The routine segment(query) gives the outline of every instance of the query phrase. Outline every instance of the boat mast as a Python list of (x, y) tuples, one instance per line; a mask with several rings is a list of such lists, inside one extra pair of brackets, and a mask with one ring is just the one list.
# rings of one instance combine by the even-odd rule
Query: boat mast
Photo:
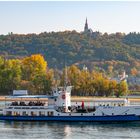
[(67, 70), (66, 62), (65, 61), (65, 66), (64, 79), (64, 85), (65, 89), (66, 89), (68, 81), (68, 77)]
[(55, 65), (54, 75), (55, 87), (56, 91), (58, 87), (58, 82), (57, 84), (58, 80), (58, 77), (57, 68)]

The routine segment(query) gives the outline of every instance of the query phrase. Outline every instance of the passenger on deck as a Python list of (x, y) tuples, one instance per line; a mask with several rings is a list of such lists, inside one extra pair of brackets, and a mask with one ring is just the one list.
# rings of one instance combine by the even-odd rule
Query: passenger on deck
[(34, 102), (33, 102), (31, 101), (27, 104), (30, 106), (44, 106), (46, 104), (41, 102), (40, 101)]
[(20, 102), (19, 105), (22, 106), (26, 106), (25, 102)]
[(83, 100), (81, 105), (82, 109), (84, 109), (84, 102)]
[(15, 101), (11, 103), (11, 106), (18, 106), (18, 102)]

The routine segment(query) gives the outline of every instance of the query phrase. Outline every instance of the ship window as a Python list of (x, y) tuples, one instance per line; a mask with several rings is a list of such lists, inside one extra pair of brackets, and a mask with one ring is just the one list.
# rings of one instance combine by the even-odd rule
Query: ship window
[(12, 109), (14, 107), (9, 107), (7, 108)]
[(45, 112), (44, 111), (40, 111), (39, 114), (39, 116), (45, 116)]
[(114, 115), (114, 113), (111, 114)]
[(13, 112), (14, 115), (17, 116), (20, 114), (17, 112)]
[(53, 111), (48, 111), (48, 116), (53, 116)]
[(23, 116), (27, 116), (28, 115), (25, 110), (22, 114)]
[(6, 114), (7, 115), (12, 115), (12, 112), (11, 111), (7, 111)]
[(104, 116), (104, 113), (102, 113), (102, 116)]
[(81, 117), (83, 115), (81, 112)]
[(36, 116), (35, 112), (31, 111), (31, 116)]
[(21, 109), (21, 107), (14, 107), (14, 109)]
[(124, 114), (127, 115), (127, 113)]
[(71, 116), (71, 114), (68, 115)]
[(95, 115), (93, 112), (93, 117)]
[(59, 114), (58, 115), (59, 117)]

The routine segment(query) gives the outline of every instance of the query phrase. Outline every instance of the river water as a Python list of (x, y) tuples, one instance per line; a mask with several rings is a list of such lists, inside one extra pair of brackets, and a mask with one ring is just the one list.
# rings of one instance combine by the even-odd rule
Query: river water
[[(81, 122), (35, 122), (17, 121), (0, 121), (0, 139), (27, 139), (37, 139), (35, 138), (42, 139), (91, 139), (117, 139), (115, 138), (123, 139), (128, 138), (126, 139), (135, 138), (140, 138), (140, 122), (134, 122), (114, 123), (101, 123)], [(4, 105), (1, 101), (0, 105)]]
[(23, 139), (32, 139), (30, 138), (37, 139), (35, 138), (42, 139), (74, 139), (101, 139), (110, 139), (110, 138), (114, 139), (118, 138), (120, 139), (125, 138), (129, 139), (130, 138), (140, 138), (140, 123), (133, 122), (129, 123), (111, 123), (113, 124), (107, 123), (97, 123), (77, 122), (29, 122), (21, 122), (15, 121), (11, 122), (5, 121), (0, 121), (0, 137), (1, 139), (6, 138), (10, 139), (14, 138), (14, 139), (18, 138)]

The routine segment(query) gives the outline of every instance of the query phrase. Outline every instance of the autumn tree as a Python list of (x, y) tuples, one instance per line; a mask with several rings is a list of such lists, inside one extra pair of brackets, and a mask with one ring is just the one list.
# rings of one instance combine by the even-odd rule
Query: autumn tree
[(135, 67), (131, 69), (131, 74), (134, 76), (136, 76), (138, 73), (137, 69)]
[(27, 57), (23, 58), (22, 63), (22, 71), (23, 79), (27, 80), (31, 81), (30, 80), (34, 79), (35, 76), (40, 75), (44, 75), (46, 73), (47, 67), (47, 63), (44, 59), (42, 55), (38, 54), (34, 55), (29, 56), (31, 57)]
[(117, 84), (117, 87), (115, 95), (118, 97), (127, 95), (128, 90), (128, 86), (126, 82), (127, 81), (121, 81), (121, 82)]
[(90, 88), (89, 90), (90, 86), (89, 88), (90, 82), (90, 77), (91, 79), (90, 74), (91, 73), (87, 70), (83, 70), (85, 69), (81, 70), (80, 82), (79, 80), (80, 84), (80, 93), (83, 97), (84, 96), (91, 94), (89, 92)]
[(22, 66), (23, 80), (28, 81), (30, 82), (25, 82), (23, 83), (28, 83), (30, 84), (32, 88), (30, 88), (30, 92), (37, 94), (45, 94), (50, 92), (53, 80), (53, 70), (49, 70), (47, 67), (47, 63), (44, 59), (42, 55), (38, 54), (34, 55), (29, 56), (31, 57), (25, 57), (22, 61)]
[(117, 88), (117, 81), (113, 80), (110, 80), (109, 84), (109, 88), (106, 96), (111, 95), (109, 96), (114, 96)]
[(107, 69), (109, 75), (111, 76), (113, 71), (113, 66), (111, 65), (109, 65)]
[(74, 88), (72, 90), (72, 95), (76, 94), (77, 93), (78, 95), (80, 88), (80, 78), (81, 72), (79, 68), (77, 66), (73, 65), (69, 67), (68, 70), (68, 79), (70, 83)]

